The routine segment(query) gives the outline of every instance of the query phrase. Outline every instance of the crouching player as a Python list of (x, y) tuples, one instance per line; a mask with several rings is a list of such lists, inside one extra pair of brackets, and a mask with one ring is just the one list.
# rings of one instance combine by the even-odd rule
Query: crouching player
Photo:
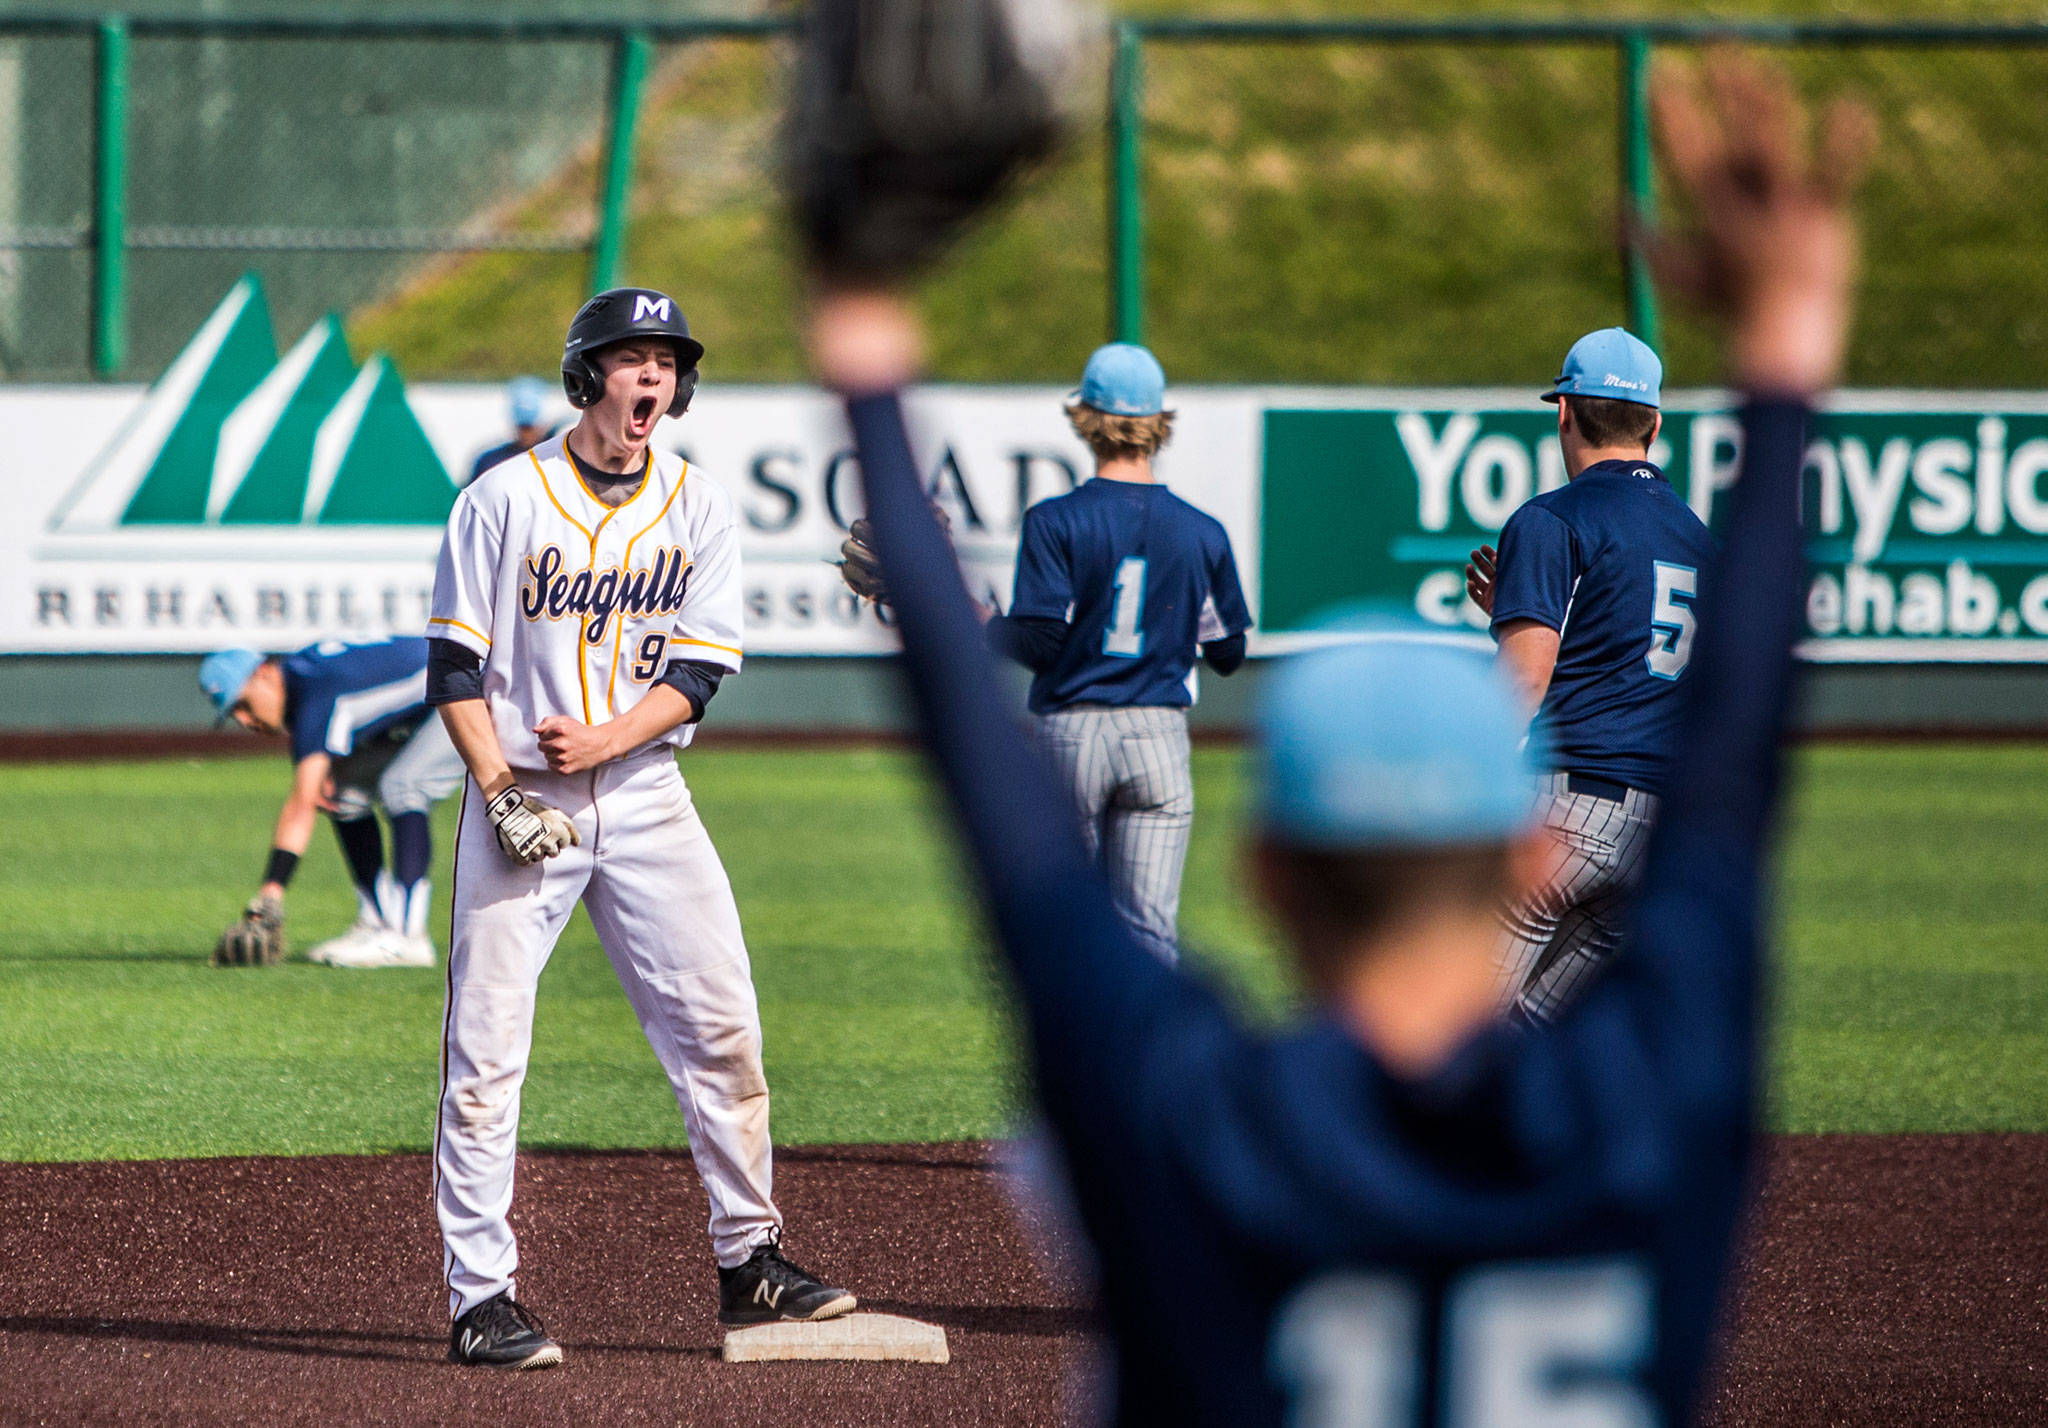
[[(1542, 864), (1533, 770), (1518, 751), (1523, 719), (1510, 687), (1476, 654), (1401, 640), (1342, 644), (1305, 655), (1273, 675), (1263, 725), (1258, 884), (1313, 999), (1307, 1022), (1278, 1036), (1249, 1031), (1210, 989), (1145, 953), (1071, 827), (1058, 781), (1012, 727), (950, 550), (919, 489), (898, 399), (918, 346), (909, 312), (873, 290), (827, 292), (811, 334), (822, 374), (847, 395), (877, 546), (894, 598), (923, 736), (960, 821), (1029, 1032), (1039, 1102), (1066, 1155), (1075, 1200), (1096, 1254), (1113, 1353), (1112, 1410), (1119, 1421), (1185, 1424), (1685, 1423), (1696, 1404), (1752, 1162), (1761, 899), (1804, 578), (1797, 494), (1807, 402), (1836, 372), (1844, 342), (1853, 245), (1842, 188), (1857, 167), (1859, 126), (1841, 110), (1818, 164), (1804, 155), (1795, 103), (1783, 81), (1726, 58), (1712, 67), (1710, 106), (1683, 87), (1659, 91), (1663, 139), (1707, 232), (1675, 256), (1731, 322), (1733, 377), (1746, 390), (1744, 475), (1728, 502), (1725, 550), (1703, 583), (1695, 661), (1663, 821), (1654, 835), (1631, 944), (1554, 1026), (1530, 1028), (1494, 1017), (1495, 900), (1529, 885)], [(813, 223), (824, 277), (873, 281), (874, 272), (835, 265), (845, 229)], [(913, 66), (863, 63), (857, 43), (840, 74), (847, 92)]]
[[(262, 884), (240, 920), (224, 933), (215, 955), (216, 964), (271, 963), (282, 957), (284, 894), (322, 810), (332, 819), (358, 899), (358, 916), (348, 932), (308, 949), (307, 960), (348, 967), (425, 967), (436, 961), (430, 934), (431, 807), (457, 788), (465, 771), (453, 744), (426, 702), (426, 640), (394, 638), (363, 643), (321, 642), (287, 656), (268, 658), (247, 649), (220, 650), (202, 662), (199, 684), (220, 711), (254, 733), (288, 733), (294, 781), (278, 816)], [(391, 871), (386, 870), (383, 839), (375, 814), (381, 805), (391, 828)]]

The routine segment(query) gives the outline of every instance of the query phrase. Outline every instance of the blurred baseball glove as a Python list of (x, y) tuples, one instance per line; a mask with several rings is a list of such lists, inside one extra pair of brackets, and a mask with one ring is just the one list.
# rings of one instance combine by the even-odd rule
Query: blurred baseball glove
[[(846, 540), (842, 542), (839, 566), (845, 584), (858, 597), (883, 606), (891, 603), (890, 592), (872, 541), (872, 524), (863, 516), (852, 523)], [(943, 507), (933, 501), (931, 508), (943, 531), (951, 535), (951, 519)]]
[(1081, 24), (1071, 0), (812, 0), (786, 140), (789, 191), (815, 270), (830, 281), (884, 285), (919, 268), (947, 245), (966, 221), (1000, 192), (1022, 165), (1051, 151), (1059, 137), (1080, 51)]
[(283, 910), (281, 901), (273, 896), (258, 896), (250, 901), (239, 920), (224, 930), (213, 952), (212, 963), (215, 967), (234, 966), (270, 966), (282, 961), (287, 951), (283, 930)]

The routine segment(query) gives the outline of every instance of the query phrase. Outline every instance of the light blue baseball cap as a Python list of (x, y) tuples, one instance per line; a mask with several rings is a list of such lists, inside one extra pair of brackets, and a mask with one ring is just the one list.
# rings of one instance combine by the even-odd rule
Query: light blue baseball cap
[(1157, 359), (1145, 347), (1124, 343), (1112, 343), (1099, 348), (1089, 359), (1075, 397), (1079, 403), (1105, 413), (1122, 416), (1151, 416), (1164, 412), (1166, 377)]
[(547, 385), (538, 378), (528, 375), (513, 378), (506, 389), (511, 422), (516, 426), (538, 425), (543, 417), (550, 391)]
[(1287, 845), (1331, 852), (1473, 844), (1506, 840), (1533, 825), (1538, 809), (1539, 769), (1525, 742), (1528, 720), (1512, 690), (1487, 653), (1446, 643), (1441, 633), (1415, 622), (1376, 621), (1330, 632), (1339, 641), (1286, 658), (1267, 682), (1258, 723), (1260, 761), (1259, 820), (1267, 836)]
[(223, 716), (231, 709), (256, 671), (265, 661), (265, 656), (253, 650), (238, 648), (219, 651), (209, 655), (201, 664), (198, 675), (199, 685)]
[(1662, 365), (1655, 351), (1621, 327), (1610, 327), (1587, 334), (1572, 345), (1552, 391), (1544, 394), (1545, 401), (1555, 401), (1564, 396), (1601, 397), (1655, 407), (1660, 405)]

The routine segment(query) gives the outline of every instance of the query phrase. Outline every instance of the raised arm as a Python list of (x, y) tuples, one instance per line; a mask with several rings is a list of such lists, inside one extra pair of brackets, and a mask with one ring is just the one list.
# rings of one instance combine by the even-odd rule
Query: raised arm
[(1856, 250), (1847, 201), (1869, 139), (1862, 111), (1838, 105), (1829, 117), (1818, 156), (1807, 156), (1794, 102), (1782, 76), (1723, 55), (1708, 65), (1706, 94), (1669, 80), (1656, 91), (1659, 132), (1672, 168), (1694, 198), (1704, 228), (1689, 242), (1664, 241), (1654, 253), (1667, 277), (1728, 320), (1731, 377), (1748, 394), (1742, 476), (1727, 505), (1724, 545), (1703, 578), (1696, 639), (1676, 758), (1641, 894), (1633, 973), (1650, 995), (1644, 1004), (1662, 1037), (1675, 1088), (1719, 1105), (1747, 1105), (1753, 1058), (1716, 1053), (1729, 1037), (1746, 1046), (1754, 1031), (1762, 875), (1781, 779), (1780, 754), (1793, 682), (1793, 649), (1801, 627), (1806, 572), (1798, 500), (1808, 403), (1835, 380), (1846, 342)]
[[(1108, 1130), (1129, 1114), (1140, 1091), (1136, 1069), (1157, 1011), (1183, 984), (1156, 959), (1139, 948), (1114, 910), (1108, 887), (1082, 847), (1072, 810), (1052, 770), (1024, 738), (947, 542), (918, 483), (894, 382), (907, 377), (909, 367), (857, 359), (875, 325), (912, 321), (893, 301), (859, 297), (823, 300), (813, 326), (824, 375), (845, 392), (878, 554), (889, 576), (911, 694), (933, 764), (956, 810), (998, 939), (1019, 987), (1038, 1057), (1038, 1086), (1050, 1114), (1070, 1128)], [(840, 347), (841, 338), (858, 350), (852, 359)]]

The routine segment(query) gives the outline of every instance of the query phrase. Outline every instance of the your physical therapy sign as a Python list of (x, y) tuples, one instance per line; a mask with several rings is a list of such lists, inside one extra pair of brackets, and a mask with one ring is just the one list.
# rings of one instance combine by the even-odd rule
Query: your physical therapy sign
[[(1806, 657), (1834, 661), (2037, 661), (2048, 657), (2048, 400), (2036, 394), (1866, 393), (1842, 394), (1818, 421), (1806, 454), (1803, 497), (1815, 568), (1808, 589)], [(1462, 568), (1468, 549), (1493, 537), (1522, 500), (1565, 482), (1553, 411), (1520, 392), (1354, 393), (1341, 404), (1274, 402), (1263, 414), (1262, 622), (1267, 631), (1290, 629), (1333, 602), (1361, 599), (1399, 605), (1446, 628), (1483, 627), (1483, 616), (1464, 599)], [(1711, 522), (1740, 459), (1741, 429), (1722, 396), (1673, 397), (1654, 456), (1690, 504)]]

